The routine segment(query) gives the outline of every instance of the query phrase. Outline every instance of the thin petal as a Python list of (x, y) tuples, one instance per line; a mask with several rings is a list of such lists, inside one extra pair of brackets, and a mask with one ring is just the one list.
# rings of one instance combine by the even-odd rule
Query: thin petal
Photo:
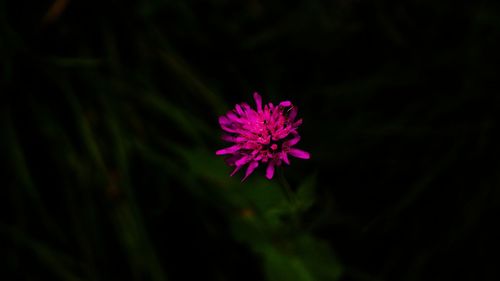
[(299, 149), (294, 148), (290, 148), (289, 153), (291, 155), (297, 158), (305, 159), (309, 159), (310, 158), (310, 154), (309, 153)]
[(226, 135), (222, 135), (221, 138), (223, 140), (228, 142), (232, 142), (239, 143), (243, 142), (247, 140), (245, 137), (237, 136)]
[(241, 116), (245, 114), (244, 113), (240, 105), (238, 104), (236, 104), (235, 108), (236, 112)]
[(231, 176), (232, 176), (241, 169), (242, 166), (237, 166), (230, 175)]
[(292, 123), (293, 122), (297, 115), (298, 111), (297, 107), (295, 106), (290, 110), (289, 119)]
[(292, 146), (296, 144), (300, 141), (300, 136), (297, 136), (285, 142), (284, 145)]
[(274, 174), (275, 168), (274, 169), (275, 162), (273, 161), (271, 161), (267, 167), (266, 172), (266, 178), (271, 179), (272, 179), (272, 178)]
[(232, 122), (225, 116), (220, 116), (218, 120), (220, 125), (222, 125), (220, 126), (226, 125), (226, 126), (231, 124)]
[(228, 142), (237, 142), (237, 141), (236, 137), (229, 135), (223, 135), (222, 134), (221, 139)]
[(303, 121), (304, 120), (301, 119), (297, 120), (297, 121), (293, 123), (293, 127), (297, 127), (301, 125)]
[(228, 112), (226, 115), (229, 120), (234, 123), (240, 122), (240, 118), (238, 118), (238, 117), (235, 113), (231, 112)]
[(226, 164), (230, 166), (235, 166), (235, 162), (241, 158), (242, 156), (242, 155), (238, 153), (234, 153), (236, 154), (233, 154), (229, 157), (225, 159)]
[(259, 165), (257, 161), (254, 161), (250, 163), (246, 171), (245, 176), (242, 180), (243, 182), (251, 173), (252, 175), (252, 173), (258, 166)]
[(289, 107), (293, 104), (289, 101), (283, 101), (278, 105), (285, 107)]
[(244, 111), (248, 111), (252, 109), (251, 108), (249, 104), (245, 102), (241, 103), (240, 105)]
[(216, 151), (216, 155), (221, 155), (230, 154), (235, 152), (239, 150), (240, 149), (240, 145), (238, 144), (236, 145), (232, 145), (234, 146), (229, 147), (219, 150)]
[(237, 166), (242, 166), (246, 164), (252, 160), (252, 157), (250, 156), (243, 156), (243, 157), (236, 161), (235, 164)]
[(260, 95), (256, 92), (254, 94), (254, 99), (256, 103), (257, 109), (259, 113), (262, 112), (262, 99)]
[(284, 151), (281, 155), (281, 160), (282, 158), (284, 162), (288, 165), (290, 165), (290, 163), (288, 158), (288, 154), (285, 152)]
[(238, 129), (233, 128), (228, 126), (229, 125), (225, 125), (221, 124), (221, 128), (225, 131), (231, 133), (238, 133)]

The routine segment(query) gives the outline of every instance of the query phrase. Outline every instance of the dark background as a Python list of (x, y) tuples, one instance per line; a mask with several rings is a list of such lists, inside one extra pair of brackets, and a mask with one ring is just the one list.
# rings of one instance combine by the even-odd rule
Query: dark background
[[(0, 1), (0, 60), (2, 196), (0, 224), (1, 280), (214, 280), (499, 280), (496, 222), (500, 201), (498, 91), (500, 24), (499, 3), (495, 1), (291, 1), (160, 0), (138, 1)], [(310, 161), (295, 160), (283, 171), (298, 197), (293, 211), (276, 181), (264, 180), (262, 168), (241, 184), (242, 172), (230, 179), (230, 168), (213, 152), (227, 145), (221, 141), (217, 117), (242, 101), (252, 103), (252, 93), (258, 90), (266, 101), (292, 100), (304, 120), (299, 147), (312, 153)]]

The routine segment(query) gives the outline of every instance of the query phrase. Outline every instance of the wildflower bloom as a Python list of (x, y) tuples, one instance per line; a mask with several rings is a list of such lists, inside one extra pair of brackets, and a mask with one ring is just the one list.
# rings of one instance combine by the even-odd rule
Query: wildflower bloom
[(300, 138), (297, 129), (302, 123), (302, 119), (296, 120), (297, 112), (297, 107), (293, 106), (290, 101), (282, 101), (276, 106), (270, 103), (263, 106), (261, 97), (258, 93), (254, 93), (254, 98), (256, 105), (256, 110), (253, 109), (246, 103), (237, 104), (234, 109), (219, 117), (219, 122), (222, 129), (226, 132), (221, 138), (225, 141), (233, 143), (232, 146), (216, 151), (216, 155), (231, 155), (226, 161), (231, 166), (235, 166), (232, 176), (243, 167), (248, 164), (243, 181), (259, 166), (259, 162), (267, 165), (266, 172), (266, 176), (269, 180), (273, 177), (276, 166), (281, 166), (282, 162), (290, 165), (288, 155), (303, 159), (310, 159), (309, 153), (293, 147), (299, 142)]

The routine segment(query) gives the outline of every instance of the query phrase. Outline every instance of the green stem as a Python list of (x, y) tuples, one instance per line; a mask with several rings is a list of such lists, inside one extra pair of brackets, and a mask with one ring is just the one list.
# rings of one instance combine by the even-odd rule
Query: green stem
[(280, 167), (278, 172), (279, 176), (278, 175), (278, 180), (283, 191), (289, 203), (292, 218), (296, 228), (297, 226), (298, 228), (298, 224), (297, 207), (297, 201), (295, 197), (295, 193), (294, 193), (285, 177), (283, 169)]
[(278, 168), (279, 172), (279, 179), (280, 185), (289, 203), (295, 207), (295, 197), (293, 192), (285, 176), (282, 168)]

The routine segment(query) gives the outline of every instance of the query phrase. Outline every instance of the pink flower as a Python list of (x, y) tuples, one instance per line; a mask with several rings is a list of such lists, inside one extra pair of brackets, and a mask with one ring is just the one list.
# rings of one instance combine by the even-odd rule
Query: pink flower
[(296, 120), (297, 112), (297, 107), (294, 107), (290, 101), (282, 101), (276, 106), (270, 103), (263, 106), (261, 97), (258, 93), (254, 93), (254, 97), (257, 109), (253, 109), (246, 103), (237, 104), (234, 109), (224, 115), (219, 117), (219, 122), (222, 129), (226, 132), (221, 138), (225, 141), (233, 143), (232, 146), (216, 151), (216, 155), (231, 155), (227, 160), (228, 165), (236, 167), (230, 176), (232, 176), (244, 166), (248, 164), (243, 181), (259, 166), (259, 162), (267, 164), (266, 173), (266, 177), (271, 180), (276, 166), (281, 166), (282, 162), (289, 164), (289, 160), (288, 155), (303, 159), (310, 159), (310, 153), (293, 147), (299, 142), (300, 138), (297, 129), (302, 123), (302, 119)]

